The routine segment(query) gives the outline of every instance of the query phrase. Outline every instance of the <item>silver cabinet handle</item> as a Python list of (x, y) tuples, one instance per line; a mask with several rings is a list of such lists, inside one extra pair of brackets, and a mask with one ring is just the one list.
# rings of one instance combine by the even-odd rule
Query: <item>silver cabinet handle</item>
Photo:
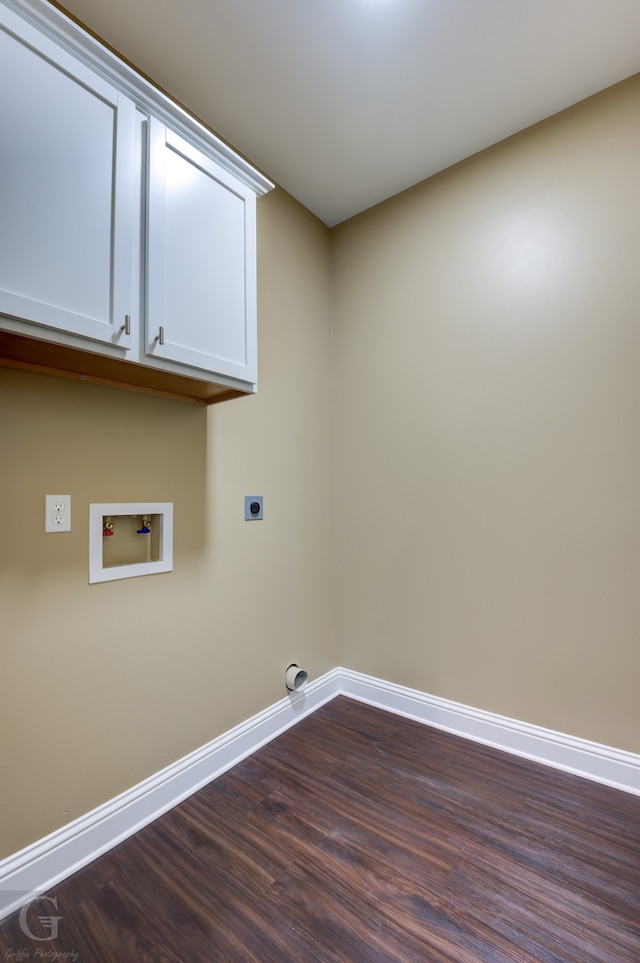
[(118, 333), (121, 334), (123, 331), (126, 335), (130, 335), (131, 333), (130, 315), (126, 314), (125, 317), (124, 324), (120, 328)]
[(161, 345), (164, 345), (164, 326), (159, 326), (158, 334), (154, 337), (154, 343), (156, 342)]

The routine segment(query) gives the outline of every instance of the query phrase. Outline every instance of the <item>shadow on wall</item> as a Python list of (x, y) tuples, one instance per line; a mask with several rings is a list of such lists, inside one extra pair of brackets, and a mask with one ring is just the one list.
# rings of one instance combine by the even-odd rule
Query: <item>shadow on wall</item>
[[(87, 567), (88, 507), (91, 502), (171, 501), (180, 520), (175, 533), (175, 549), (183, 555), (202, 551), (206, 536), (206, 438), (207, 416), (206, 408), (137, 393), (0, 368), (0, 403), (3, 413), (0, 430), (0, 445), (3, 455), (0, 486), (11, 509), (6, 515), (0, 549), (0, 566), (25, 569), (30, 578), (49, 578), (52, 572), (70, 566)], [(44, 497), (46, 493), (70, 493), (72, 529), (70, 533), (44, 534)]]

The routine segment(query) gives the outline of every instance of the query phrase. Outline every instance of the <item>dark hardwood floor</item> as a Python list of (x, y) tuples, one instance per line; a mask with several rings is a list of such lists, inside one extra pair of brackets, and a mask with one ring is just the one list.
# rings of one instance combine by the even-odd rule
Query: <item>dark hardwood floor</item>
[(195, 963), (246, 961), (273, 963), (424, 961), (436, 963), (640, 963), (640, 798), (564, 774), (339, 697), (155, 822), (47, 894), (58, 901), (33, 904), (24, 920), (34, 935), (49, 935), (51, 929), (39, 929), (38, 915), (59, 915), (58, 938), (36, 942), (20, 928), (17, 914), (0, 925), (0, 960), (75, 960), (79, 963)]

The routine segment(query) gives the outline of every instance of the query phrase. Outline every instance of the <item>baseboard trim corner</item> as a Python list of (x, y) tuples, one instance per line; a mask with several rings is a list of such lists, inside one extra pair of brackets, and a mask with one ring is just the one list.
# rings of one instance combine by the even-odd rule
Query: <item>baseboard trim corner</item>
[(307, 685), (306, 689), (288, 695), (261, 712), (106, 803), (15, 854), (0, 862), (0, 920), (123, 841), (339, 694), (449, 732), (640, 796), (640, 756), (481, 710), (343, 668), (337, 667)]

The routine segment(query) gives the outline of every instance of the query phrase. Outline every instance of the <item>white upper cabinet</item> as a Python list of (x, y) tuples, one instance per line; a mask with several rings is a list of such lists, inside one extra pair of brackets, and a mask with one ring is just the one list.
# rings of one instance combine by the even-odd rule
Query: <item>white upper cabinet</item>
[(0, 102), (0, 312), (29, 322), (125, 348), (131, 344), (124, 318), (132, 312), (132, 246), (131, 215), (134, 179), (134, 103), (8, 9), (0, 30), (0, 82), (3, 92)]
[(148, 271), (145, 351), (148, 355), (250, 382), (256, 381), (255, 229), (255, 193), (213, 160), (153, 117), (150, 123), (148, 222)]
[(256, 199), (274, 186), (189, 114), (46, 0), (0, 0), (0, 363), (46, 370), (208, 403), (257, 389)]

